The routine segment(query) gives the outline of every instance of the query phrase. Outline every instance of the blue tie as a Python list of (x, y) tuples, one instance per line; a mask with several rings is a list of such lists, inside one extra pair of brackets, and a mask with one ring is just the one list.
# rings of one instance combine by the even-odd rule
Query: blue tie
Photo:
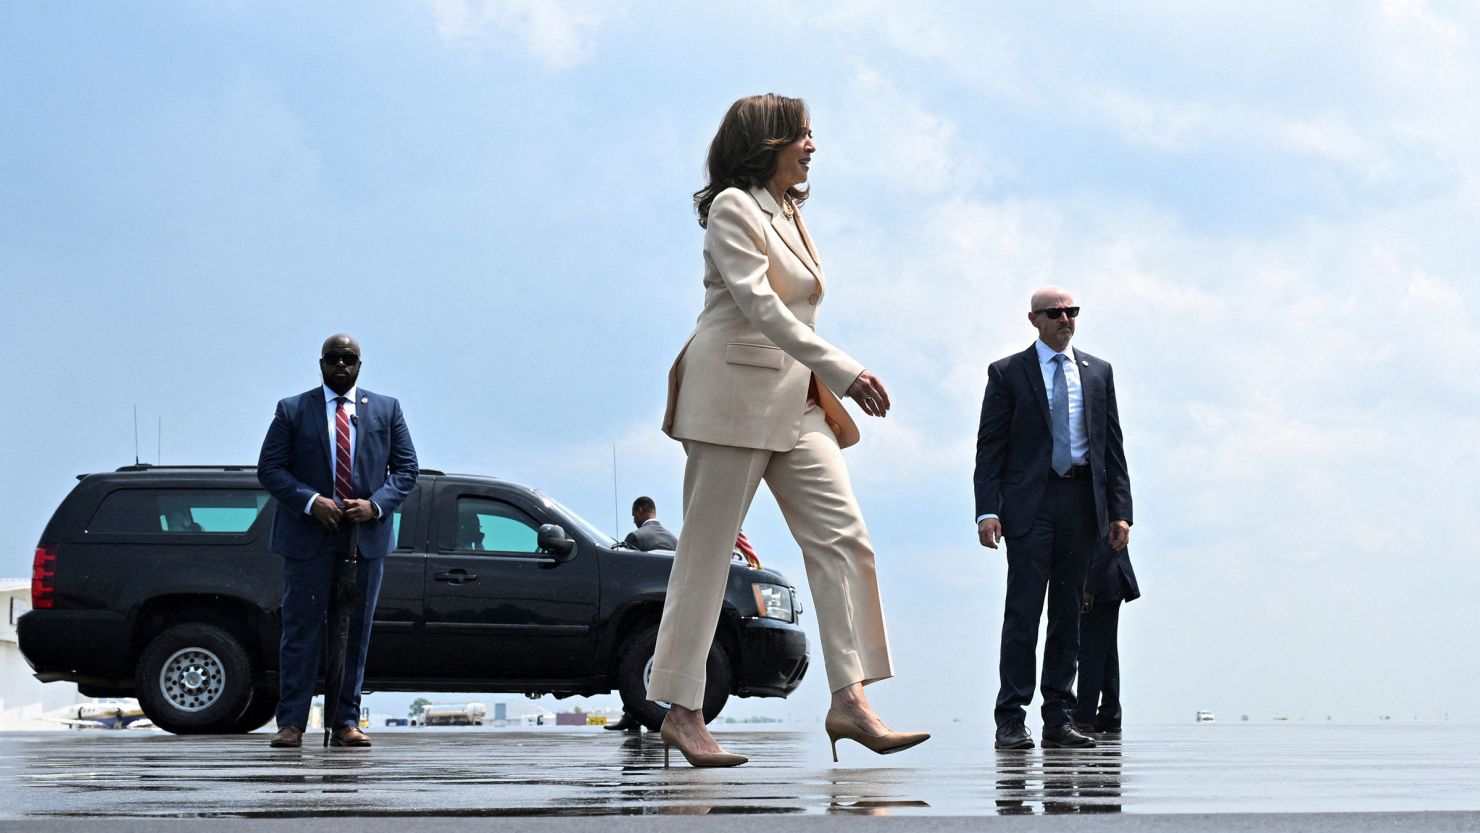
[(1051, 422), (1053, 445), (1051, 464), (1055, 472), (1062, 476), (1067, 475), (1071, 467), (1072, 459), (1071, 455), (1068, 407), (1069, 399), (1064, 363), (1068, 358), (1063, 354), (1058, 354), (1053, 357), (1055, 364), (1051, 405)]

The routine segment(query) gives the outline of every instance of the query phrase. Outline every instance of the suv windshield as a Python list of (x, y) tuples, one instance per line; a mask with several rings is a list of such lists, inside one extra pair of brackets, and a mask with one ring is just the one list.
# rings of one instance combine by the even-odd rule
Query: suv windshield
[(575, 512), (539, 490), (534, 490), (535, 494), (543, 501), (547, 508), (553, 508), (578, 527), (597, 544), (608, 549), (615, 548), (617, 540), (608, 534), (600, 530)]

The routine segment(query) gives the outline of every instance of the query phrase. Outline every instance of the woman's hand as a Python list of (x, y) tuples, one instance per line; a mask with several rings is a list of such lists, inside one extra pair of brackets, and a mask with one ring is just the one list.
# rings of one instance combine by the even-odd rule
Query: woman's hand
[(881, 381), (871, 372), (864, 369), (844, 393), (856, 402), (865, 413), (871, 416), (885, 417), (890, 407), (889, 397)]

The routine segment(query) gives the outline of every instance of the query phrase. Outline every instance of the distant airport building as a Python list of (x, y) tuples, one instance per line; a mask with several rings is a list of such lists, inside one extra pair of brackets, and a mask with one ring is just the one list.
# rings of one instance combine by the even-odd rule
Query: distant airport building
[(75, 684), (59, 682), (43, 684), (34, 679), (33, 672), (21, 654), (17, 642), (16, 623), (20, 616), (30, 610), (31, 579), (0, 579), (0, 731), (56, 729), (58, 725), (40, 719), (44, 713), (86, 701), (79, 694)]

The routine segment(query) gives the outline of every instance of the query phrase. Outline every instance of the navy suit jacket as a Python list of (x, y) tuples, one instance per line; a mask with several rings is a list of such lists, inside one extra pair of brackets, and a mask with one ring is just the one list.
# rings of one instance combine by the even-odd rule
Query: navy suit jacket
[(1109, 547), (1108, 542), (1101, 540), (1098, 545), (1086, 578), (1085, 592), (1092, 594), (1099, 600), (1119, 600), (1127, 602), (1137, 599), (1141, 594), (1131, 562), (1128, 546), (1117, 552)]
[[(1053, 442), (1048, 401), (1036, 347), (1032, 344), (1024, 351), (991, 364), (980, 418), (974, 479), (976, 515), (998, 514), (1006, 538), (1026, 535), (1037, 513), (1050, 474)], [(1110, 364), (1075, 348), (1072, 352), (1079, 367), (1089, 445), (1087, 461), (1092, 473), (1096, 519), (1101, 536), (1107, 535), (1110, 520), (1133, 521), (1131, 492)]]
[[(304, 509), (315, 493), (332, 498), (334, 491), (329, 436), (323, 387), (280, 401), (260, 452), (257, 473), (260, 482), (278, 503), (270, 533), (269, 550), (285, 558), (302, 560), (314, 557), (328, 532)], [(382, 510), (380, 518), (360, 524), (359, 554), (366, 559), (382, 558), (394, 548), (392, 516), (414, 488), (419, 470), (416, 454), (398, 401), (359, 387), (356, 406), (357, 430), (351, 483), (355, 498), (368, 498)]]

